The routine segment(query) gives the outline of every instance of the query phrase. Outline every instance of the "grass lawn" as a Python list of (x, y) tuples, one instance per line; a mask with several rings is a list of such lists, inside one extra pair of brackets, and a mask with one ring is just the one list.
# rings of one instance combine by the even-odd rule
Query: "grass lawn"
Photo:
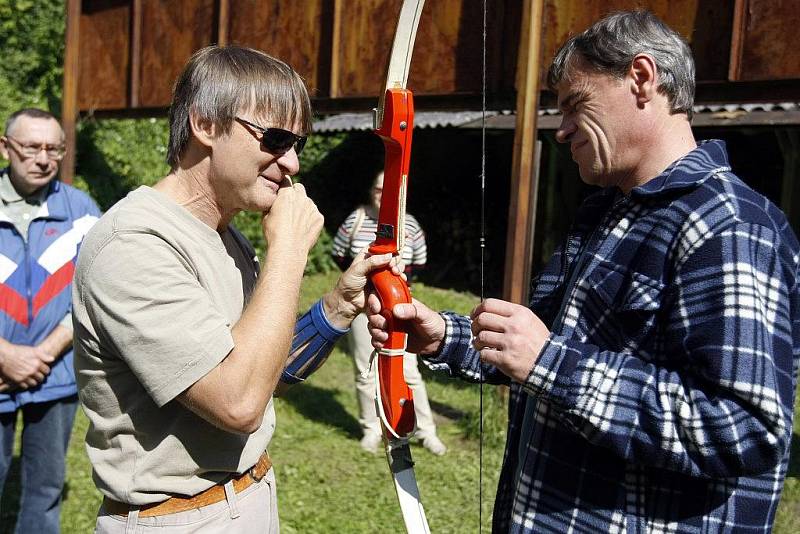
[[(270, 449), (277, 475), (282, 533), (313, 532), (359, 533), (364, 532), (403, 532), (402, 521), (385, 459), (363, 452), (357, 444), (360, 437), (352, 361), (337, 348), (324, 367), (309, 380), (275, 401), (278, 423)], [(439, 533), (477, 532), (478, 528), (479, 457), (478, 450), (479, 387), (433, 375), (423, 370), (440, 435), (450, 450), (444, 457), (435, 457), (418, 445), (413, 448), (418, 482), (432, 532)], [(87, 425), (86, 417), (79, 411), (68, 455), (68, 478), (62, 513), (62, 530), (65, 534), (91, 532), (100, 498), (91, 480), (91, 470), (83, 448), (83, 438)], [(485, 387), (482, 522), (485, 531), (489, 533), (492, 504), (505, 440), (505, 412), (493, 388)], [(777, 533), (800, 533), (800, 427), (796, 422), (792, 461), (775, 527)], [(467, 312), (478, 300), (473, 296), (415, 284), (415, 295), (435, 308)], [(0, 534), (11, 534), (18, 501), (18, 465), (15, 461), (0, 508)], [(332, 285), (335, 275), (309, 277), (304, 284), (301, 309), (305, 309)]]

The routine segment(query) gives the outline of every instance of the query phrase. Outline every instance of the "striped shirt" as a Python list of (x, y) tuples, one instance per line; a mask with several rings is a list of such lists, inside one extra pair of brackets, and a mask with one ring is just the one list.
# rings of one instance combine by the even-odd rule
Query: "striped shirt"
[[(613, 188), (587, 198), (567, 239), (534, 282), (530, 307), (552, 331), (525, 383), (511, 382), (508, 437), (494, 511), (494, 532), (766, 532), (771, 529), (787, 468), (792, 432), (793, 403), (800, 349), (800, 290), (798, 286), (798, 243), (781, 211), (731, 173), (723, 142), (710, 140), (650, 181), (625, 195)], [(479, 359), (470, 344), (469, 319), (446, 312), (447, 336), (439, 354), (427, 357), (430, 366), (470, 380), (479, 380)], [(509, 383), (497, 369), (483, 364), (485, 382)]]
[[(353, 211), (339, 227), (333, 242), (332, 252), (333, 258), (351, 259), (375, 240), (377, 229), (377, 220), (371, 217), (362, 207)], [(406, 265), (414, 268), (415, 270), (424, 266), (427, 260), (427, 250), (424, 232), (416, 219), (410, 214), (405, 215), (405, 240), (402, 255), (402, 259)]]

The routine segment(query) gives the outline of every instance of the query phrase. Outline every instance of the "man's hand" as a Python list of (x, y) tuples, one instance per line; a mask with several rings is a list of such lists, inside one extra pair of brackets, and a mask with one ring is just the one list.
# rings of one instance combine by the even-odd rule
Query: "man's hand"
[(324, 219), (314, 202), (308, 197), (302, 184), (291, 184), (287, 176), (288, 184), (280, 189), (276, 199), (269, 211), (265, 213), (262, 219), (262, 227), (266, 241), (271, 246), (281, 246), (293, 249), (306, 255), (316, 242), (323, 225)]
[(480, 354), (481, 361), (494, 366), (513, 380), (521, 383), (526, 381), (534, 365), (545, 342), (549, 338), (550, 332), (541, 320), (527, 307), (496, 299), (487, 299), (475, 308), (471, 314), (473, 339), (473, 346)]
[[(443, 317), (415, 299), (412, 299), (412, 304), (397, 304), (392, 311), (395, 318), (407, 321), (408, 330), (408, 341), (407, 348), (408, 352), (419, 354), (429, 354), (434, 353), (438, 350), (445, 335), (445, 322)], [(379, 298), (373, 293), (368, 296), (367, 312), (372, 343), (376, 349), (382, 348), (388, 337), (386, 330), (387, 319), (380, 314), (381, 306)]]
[(31, 346), (8, 344), (0, 359), (0, 373), (4, 378), (3, 382), (6, 389), (15, 386), (21, 389), (28, 389), (41, 383), (50, 372), (50, 364), (55, 360), (55, 356), (38, 346)]
[(339, 278), (334, 289), (323, 297), (323, 305), (326, 316), (333, 325), (342, 329), (348, 328), (356, 316), (363, 311), (366, 305), (366, 287), (369, 280), (369, 273), (374, 270), (389, 265), (394, 273), (400, 276), (401, 268), (396, 258), (389, 254), (369, 256), (366, 248), (356, 256), (350, 266)]

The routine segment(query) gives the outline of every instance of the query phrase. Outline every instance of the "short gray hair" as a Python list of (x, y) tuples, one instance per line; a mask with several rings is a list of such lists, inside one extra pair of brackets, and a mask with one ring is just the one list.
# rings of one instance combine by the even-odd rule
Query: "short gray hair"
[[(14, 127), (17, 120), (21, 117), (26, 117), (36, 119), (52, 120), (58, 122), (58, 120), (54, 115), (47, 111), (37, 108), (23, 108), (11, 114), (7, 119), (5, 125), (5, 135), (8, 135)], [(62, 131), (62, 138), (63, 136), (63, 129)]]
[(672, 113), (686, 113), (691, 121), (695, 89), (695, 67), (691, 50), (682, 37), (649, 11), (629, 11), (614, 13), (597, 22), (582, 33), (571, 37), (557, 52), (549, 69), (547, 80), (549, 88), (555, 92), (559, 83), (570, 76), (570, 69), (577, 66), (576, 61), (582, 60), (583, 64), (596, 71), (621, 79), (628, 71), (635, 56), (642, 53), (652, 56), (656, 64), (658, 79), (657, 91), (667, 97)]
[(210, 121), (224, 134), (228, 134), (238, 112), (251, 109), (260, 118), (266, 118), (274, 123), (266, 126), (300, 125), (302, 136), (310, 133), (312, 125), (312, 115), (309, 97), (303, 79), (284, 62), (257, 50), (233, 45), (222, 47), (214, 45), (198, 50), (189, 60), (175, 83), (172, 102), (169, 110), (170, 132), (167, 161), (172, 168), (176, 168), (191, 138), (189, 121), (191, 113)]

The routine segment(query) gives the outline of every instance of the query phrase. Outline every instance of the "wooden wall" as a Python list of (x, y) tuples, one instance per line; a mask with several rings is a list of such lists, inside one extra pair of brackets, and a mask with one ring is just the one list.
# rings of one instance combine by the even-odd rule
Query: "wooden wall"
[[(333, 101), (375, 97), (380, 90), (401, 0), (82, 0), (78, 37), (67, 45), (79, 47), (77, 103), (81, 111), (163, 108), (169, 104), (172, 83), (192, 51), (211, 43), (237, 43), (258, 48), (285, 60), (305, 77), (321, 112)], [(793, 52), (791, 35), (800, 24), (800, 11), (792, 0), (545, 0), (542, 42), (543, 58), (550, 58), (563, 41), (613, 9), (650, 8), (686, 38), (696, 54), (698, 82), (746, 82), (770, 80), (800, 80), (800, 55)], [(439, 96), (439, 101), (481, 93), (482, 14), (479, 0), (427, 0), (420, 24), (409, 83), (417, 96)], [(519, 35), (520, 0), (489, 0), (488, 37), (488, 94), (513, 103)], [(543, 80), (547, 63), (545, 59), (540, 75)]]

